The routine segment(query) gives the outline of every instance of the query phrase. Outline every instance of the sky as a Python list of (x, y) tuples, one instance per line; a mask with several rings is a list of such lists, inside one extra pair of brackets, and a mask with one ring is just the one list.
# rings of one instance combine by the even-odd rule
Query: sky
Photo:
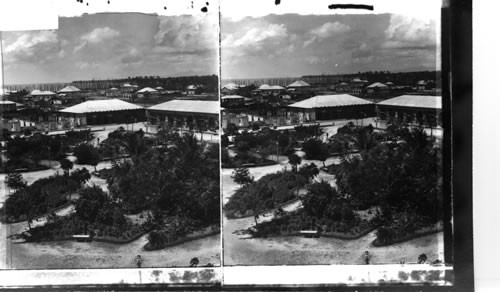
[(76, 17), (59, 17), (59, 28), (55, 30), (39, 30), (3, 32), (3, 56), (5, 84), (64, 82), (80, 80), (117, 78), (150, 75), (165, 77), (174, 76), (217, 74), (218, 70), (218, 17), (217, 13), (170, 16), (161, 16), (137, 13), (100, 13), (96, 14), (86, 14)]
[[(278, 5), (268, 0), (256, 0), (250, 5), (242, 0), (225, 0), (220, 3), (221, 15), (221, 79), (238, 78), (294, 77), (311, 74), (337, 74), (384, 70), (401, 71), (435, 70), (440, 68), (439, 20), (440, 2), (435, 0), (407, 1), (365, 0), (376, 6), (375, 12), (354, 12), (346, 15), (344, 11), (332, 11), (327, 8), (330, 0), (318, 0), (305, 5), (303, 1), (287, 0)], [(35, 7), (39, 10), (58, 8), (58, 29), (50, 30), (3, 32), (4, 66), (5, 84), (55, 82), (65, 82), (84, 79), (104, 79), (143, 75), (175, 76), (214, 74), (218, 73), (218, 3), (211, 1), (209, 13), (199, 13), (200, 7), (208, 5), (206, 1), (147, 2), (149, 6), (130, 1), (105, 3), (93, 2), (88, 6), (76, 2), (60, 1), (51, 7)], [(96, 13), (107, 10), (142, 11), (161, 15), (134, 13)], [(12, 26), (16, 19), (21, 19), (22, 28), (28, 23), (11, 12), (13, 19), (7, 23)], [(53, 26), (52, 15), (49, 23)], [(21, 14), (27, 10), (19, 9)]]
[(370, 71), (386, 71), (397, 72), (431, 70), (439, 69), (440, 56), (436, 53), (439, 48), (439, 20), (425, 16), (401, 14), (357, 14), (343, 15), (339, 14), (325, 15), (273, 14), (261, 16), (235, 16), (222, 14), (221, 21), (221, 79), (242, 78), (292, 77), (317, 74), (343, 74)]

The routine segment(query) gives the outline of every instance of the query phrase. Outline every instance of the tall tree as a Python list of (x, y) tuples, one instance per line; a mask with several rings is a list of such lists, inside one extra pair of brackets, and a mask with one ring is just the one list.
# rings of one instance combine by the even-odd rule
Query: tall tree
[(233, 173), (232, 177), (235, 182), (241, 185), (245, 185), (249, 184), (253, 182), (253, 177), (250, 176), (248, 168), (238, 168), (234, 170)]
[(27, 184), (26, 185), (26, 181), (23, 178), (21, 173), (17, 172), (12, 172), (7, 175), (6, 183), (7, 185), (10, 189), (14, 189), (16, 191), (25, 188)]
[(73, 167), (73, 162), (66, 158), (65, 158), (60, 161), (61, 168), (65, 171), (64, 172), (65, 176), (69, 176), (69, 172)]
[(288, 156), (289, 163), (292, 165), (292, 169), (296, 174), (297, 170), (297, 166), (301, 163), (302, 159), (297, 155), (294, 153), (293, 153)]

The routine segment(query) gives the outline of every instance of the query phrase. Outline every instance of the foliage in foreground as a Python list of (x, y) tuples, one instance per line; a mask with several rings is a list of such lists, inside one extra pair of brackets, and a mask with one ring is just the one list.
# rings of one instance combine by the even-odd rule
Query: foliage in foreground
[(292, 171), (283, 171), (265, 175), (257, 181), (251, 183), (247, 183), (237, 190), (225, 206), (225, 210), (228, 217), (237, 217), (249, 215), (254, 215), (265, 210), (271, 209), (281, 204), (291, 200), (297, 197), (297, 192), (298, 188), (305, 186), (309, 181), (313, 177), (318, 173), (312, 169), (318, 169), (313, 165), (308, 165), (303, 167), (296, 173)]
[(87, 171), (78, 169), (68, 177), (58, 175), (40, 179), (28, 186), (20, 186), (17, 191), (7, 198), (4, 209), (6, 216), (7, 222), (22, 220), (30, 220), (53, 209), (63, 205), (68, 202), (68, 196), (78, 190), (81, 186), (90, 176)]
[[(385, 134), (375, 133), (368, 128), (361, 129), (353, 129), (346, 127), (340, 133), (352, 141), (360, 151), (360, 156), (344, 156), (341, 164), (332, 168), (336, 178), (337, 189), (332, 188), (326, 183), (309, 184), (307, 194), (301, 198), (304, 208), (297, 212), (291, 213), (268, 222), (258, 223), (256, 236), (283, 233), (283, 228), (289, 230), (288, 224), (300, 217), (302, 222), (330, 221), (345, 227), (335, 230), (340, 231), (348, 227), (357, 228), (357, 222), (363, 222), (356, 213), (370, 208), (382, 211), (376, 214), (374, 222), (381, 226), (377, 232), (377, 244), (389, 244), (402, 238), (409, 238), (413, 234), (424, 231), (437, 224), (442, 217), (442, 170), (440, 149), (433, 138), (420, 129), (410, 129), (402, 127), (390, 127)], [(305, 229), (307, 224), (300, 227)], [(292, 228), (295, 232), (298, 228)]]
[(171, 216), (191, 218), (208, 225), (219, 222), (220, 215), (219, 206), (220, 199), (219, 192), (219, 174), (218, 145), (201, 143), (193, 136), (187, 134), (181, 137), (171, 137), (170, 147), (160, 147), (152, 148), (141, 154), (134, 160), (114, 165), (113, 172), (107, 179), (111, 195), (117, 199), (125, 211), (131, 213), (136, 213), (146, 210), (157, 210), (163, 216)]

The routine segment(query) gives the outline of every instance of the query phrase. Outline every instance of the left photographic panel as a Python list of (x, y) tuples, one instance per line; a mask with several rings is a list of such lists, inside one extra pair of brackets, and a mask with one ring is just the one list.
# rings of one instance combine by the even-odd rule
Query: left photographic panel
[[(163, 268), (204, 268), (202, 278), (196, 282), (214, 281), (221, 263), (219, 151), (218, 41), (218, 13), (169, 16), (137, 13), (97, 13), (71, 17), (60, 17), (58, 30), (42, 30), (2, 32), (3, 83), (1, 95), (1, 183), (0, 204), (2, 213), (0, 251), (0, 268), (4, 270)], [(167, 281), (186, 280), (185, 272), (174, 274), (163, 273)], [(147, 276), (142, 273), (141, 284), (152, 276), (158, 282), (159, 274)], [(191, 271), (188, 278), (197, 276)]]

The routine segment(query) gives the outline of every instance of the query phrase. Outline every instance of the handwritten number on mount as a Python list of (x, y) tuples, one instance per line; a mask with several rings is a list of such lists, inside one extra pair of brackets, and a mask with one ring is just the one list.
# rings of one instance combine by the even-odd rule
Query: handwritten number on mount
[(279, 5), (281, 1), (282, 0), (275, 0), (275, 5)]
[(201, 7), (201, 11), (206, 13), (207, 11), (208, 13), (208, 8), (207, 7), (203, 7), (202, 9)]

